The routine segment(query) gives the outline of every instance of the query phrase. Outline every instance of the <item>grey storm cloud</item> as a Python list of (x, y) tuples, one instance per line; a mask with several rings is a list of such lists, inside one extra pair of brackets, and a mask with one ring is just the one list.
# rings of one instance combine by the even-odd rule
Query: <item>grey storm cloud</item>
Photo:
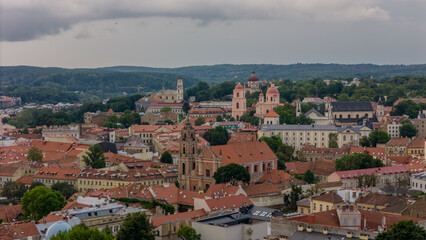
[(349, 21), (387, 21), (391, 19), (389, 11), (380, 6), (383, 1), (363, 0), (306, 0), (302, 1), (296, 0), (174, 0), (123, 0), (119, 1), (113, 0), (70, 0), (66, 1), (50, 0), (0, 0), (0, 41), (26, 41), (50, 35), (55, 35), (67, 30), (79, 23), (100, 20), (124, 18), (159, 17), (182, 17), (196, 20), (201, 25), (205, 25), (212, 21), (230, 21), (244, 19), (287, 19), (292, 18), (307, 19), (315, 21), (330, 21), (334, 22)]

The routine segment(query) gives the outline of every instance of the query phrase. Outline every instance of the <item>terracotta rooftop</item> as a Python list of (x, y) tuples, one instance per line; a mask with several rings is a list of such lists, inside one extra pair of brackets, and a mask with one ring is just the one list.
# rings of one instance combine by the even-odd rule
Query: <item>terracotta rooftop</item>
[(271, 117), (275, 118), (276, 117), (281, 117), (274, 111), (273, 110), (269, 111), (266, 115), (263, 116), (266, 117)]
[(373, 168), (363, 169), (344, 171), (340, 171), (336, 172), (338, 176), (342, 179), (347, 179), (354, 178), (360, 175), (365, 175), (378, 174), (382, 175), (389, 174), (404, 173), (408, 171), (406, 167), (403, 165), (398, 165), (394, 166), (387, 167)]
[(286, 169), (290, 174), (294, 174), (303, 175), (307, 170), (311, 170), (312, 171), (313, 166), (313, 162), (287, 162), (285, 163)]
[(272, 170), (266, 171), (262, 177), (261, 176), (260, 181), (272, 183), (281, 183), (288, 180), (293, 179), (293, 176), (289, 174), (283, 170), (274, 169)]
[(381, 159), (385, 157), (385, 148), (364, 147), (363, 147), (351, 147), (350, 150), (350, 154), (359, 153), (366, 153), (370, 155), (379, 159)]
[(343, 199), (334, 191), (330, 192), (324, 192), (317, 196), (313, 196), (312, 199), (313, 200), (321, 201), (325, 202), (334, 203), (339, 203), (343, 202)]
[(211, 211), (215, 211), (238, 208), (247, 205), (249, 205), (254, 204), (248, 198), (248, 197), (242, 194), (239, 195), (220, 198), (208, 199), (204, 200)]
[(175, 214), (156, 217), (151, 218), (152, 225), (153, 225), (155, 229), (157, 227), (163, 224), (171, 222), (175, 222), (184, 220), (189, 219), (194, 219), (207, 215), (207, 214), (204, 209), (199, 209), (197, 210), (190, 211), (186, 212), (183, 212)]
[(411, 139), (409, 138), (392, 138), (387, 144), (386, 142), (386, 146), (406, 146), (410, 143)]
[(425, 146), (426, 139), (422, 138), (414, 138), (410, 143), (408, 146), (408, 148), (424, 148)]
[(219, 197), (236, 195), (240, 189), (240, 186), (228, 185), (224, 183), (220, 183), (222, 184), (215, 184), (209, 187), (205, 194), (207, 196), (215, 198), (215, 197)]
[(80, 168), (75, 165), (72, 166), (74, 167), (64, 167), (60, 165), (49, 165), (51, 166), (44, 167), (39, 170), (34, 176), (35, 179), (39, 178), (46, 179), (54, 179), (69, 180), (76, 181), (77, 177), (80, 172)]
[(10, 222), (17, 221), (19, 216), (24, 214), (23, 209), (22, 211), (21, 205), (14, 205), (10, 206), (0, 206), (0, 219), (1, 219), (6, 222)]
[(217, 156), (222, 155), (222, 165), (224, 166), (233, 163), (239, 164), (246, 163), (263, 161), (268, 160), (277, 160), (276, 156), (266, 143), (267, 142), (261, 141), (263, 142), (254, 142), (236, 143), (225, 145), (212, 146), (211, 148)]
[(317, 160), (313, 162), (313, 166), (312, 171), (314, 174), (325, 175), (329, 175), (335, 171), (335, 161), (331, 160), (323, 159), (317, 159)]
[(378, 205), (382, 205), (383, 206), (387, 204), (389, 206), (399, 205), (402, 204), (406, 204), (406, 197), (397, 196), (380, 194), (376, 193), (368, 193), (367, 195), (359, 197), (355, 202), (358, 204)]
[(280, 193), (280, 189), (273, 184), (269, 183), (264, 183), (260, 184), (252, 184), (245, 186), (243, 186), (243, 189), (246, 193), (248, 197), (255, 197), (269, 195), (279, 195)]
[[(386, 217), (386, 228), (390, 228), (392, 224), (396, 223), (402, 220), (412, 220), (415, 222), (424, 221), (426, 220), (420, 219), (407, 217), (398, 215), (362, 210), (358, 210), (361, 215), (361, 229), (367, 229), (367, 231), (377, 231), (379, 226), (383, 225), (382, 224), (383, 217)], [(337, 211), (336, 208), (332, 210), (314, 213), (307, 215), (300, 216), (288, 218), (287, 217), (286, 221), (293, 221), (305, 223), (308, 223), (308, 218), (311, 225), (312, 224), (324, 226), (340, 227)], [(364, 220), (366, 220), (366, 226), (364, 226)]]
[(47, 152), (59, 152), (64, 153), (68, 151), (72, 146), (72, 144), (70, 143), (57, 142), (40, 140), (32, 140), (30, 144), (32, 146), (33, 146), (46, 153)]
[(16, 180), (17, 183), (22, 183), (26, 185), (31, 185), (34, 181), (34, 177), (30, 175), (27, 175), (23, 176)]
[(8, 236), (7, 235), (11, 236), (11, 238), (2, 238), (5, 239), (26, 239), (29, 237), (35, 237), (40, 235), (39, 231), (38, 230), (33, 222), (20, 222), (16, 223), (0, 225), (0, 240), (3, 234), (4, 235)]

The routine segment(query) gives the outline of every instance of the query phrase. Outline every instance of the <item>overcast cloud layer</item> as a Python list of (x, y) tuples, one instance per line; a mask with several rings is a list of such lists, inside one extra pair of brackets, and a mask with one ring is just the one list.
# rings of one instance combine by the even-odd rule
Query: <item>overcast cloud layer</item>
[[(188, 64), (237, 63), (250, 63), (251, 59), (243, 56), (248, 47), (258, 56), (253, 63), (282, 63), (319, 61), (324, 62), (348, 62), (399, 63), (425, 63), (426, 21), (426, 0), (158, 0), (154, 1), (132, 0), (70, 0), (66, 1), (50, 0), (0, 0), (0, 65), (19, 64), (75, 66), (100, 66), (108, 64), (120, 64), (170, 66), (179, 66)], [(135, 48), (142, 49), (145, 56), (152, 59), (139, 60), (128, 53), (135, 52)], [(183, 51), (190, 58), (182, 62), (170, 50)], [(39, 63), (33, 62), (43, 48), (49, 61), (42, 59)], [(103, 53), (108, 47), (115, 46), (122, 49), (116, 52), (109, 50), (110, 54)], [(202, 47), (204, 58), (198, 53), (191, 53), (191, 49), (197, 50)], [(214, 47), (228, 48), (230, 45), (236, 48), (223, 51)], [(154, 54), (160, 54), (168, 59), (158, 60)], [(282, 47), (290, 45), (292, 49), (283, 50)], [(107, 56), (107, 59), (87, 56)], [(375, 59), (373, 54), (382, 54)], [(364, 58), (360, 51), (367, 53)], [(250, 31), (254, 36), (248, 37)], [(186, 42), (178, 42), (182, 38)]]

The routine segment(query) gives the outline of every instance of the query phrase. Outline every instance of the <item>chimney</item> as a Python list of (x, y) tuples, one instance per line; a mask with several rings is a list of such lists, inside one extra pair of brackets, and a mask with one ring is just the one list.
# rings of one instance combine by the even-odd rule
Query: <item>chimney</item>
[(382, 226), (384, 230), (386, 227), (386, 218), (383, 214), (382, 221)]
[(313, 215), (307, 215), (307, 220), (308, 224), (314, 224), (315, 222), (315, 216)]

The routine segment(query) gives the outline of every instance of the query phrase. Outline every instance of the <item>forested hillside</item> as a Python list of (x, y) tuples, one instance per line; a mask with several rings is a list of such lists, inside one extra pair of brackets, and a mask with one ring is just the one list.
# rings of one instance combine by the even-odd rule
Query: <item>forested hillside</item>
[[(336, 79), (369, 78), (373, 76), (375, 82), (389, 83), (389, 79), (396, 76), (426, 76), (426, 65), (380, 65), (364, 64), (352, 65), (330, 64), (308, 64), (274, 65), (268, 64), (252, 65), (229, 65), (195, 66), (176, 68), (158, 68), (123, 66), (89, 69), (79, 69), (45, 68), (25, 66), (7, 67), (0, 67), (0, 79), (1, 89), (4, 95), (23, 97), (23, 102), (47, 102), (56, 103), (60, 101), (66, 102), (81, 101), (99, 101), (104, 98), (121, 96), (123, 91), (132, 94), (137, 93), (136, 89), (119, 87), (140, 86), (146, 87), (142, 91), (147, 92), (158, 90), (163, 87), (175, 89), (177, 77), (183, 77), (185, 89), (193, 86), (200, 82), (205, 82), (209, 85), (213, 86), (225, 81), (246, 81), (252, 71), (256, 71), (256, 74), (260, 80), (290, 80), (283, 82), (282, 86), (286, 93), (282, 93), (283, 97), (290, 101), (296, 97), (302, 97), (308, 95), (324, 95), (321, 90), (317, 90), (298, 84), (293, 84), (292, 81), (307, 82), (319, 79)], [(198, 95), (208, 99), (218, 99), (224, 90), (213, 88), (211, 93), (201, 92)], [(417, 95), (423, 91), (421, 83), (419, 88), (409, 88)], [(359, 96), (371, 95), (363, 93)], [(198, 91), (192, 91), (194, 95)], [(354, 93), (349, 92), (349, 96)], [(318, 89), (322, 88), (318, 85)]]
[(274, 80), (287, 79), (293, 81), (304, 81), (312, 79), (347, 79), (355, 77), (362, 78), (366, 78), (372, 76), (377, 79), (389, 78), (395, 76), (407, 75), (416, 76), (426, 76), (426, 64), (418, 65), (385, 65), (363, 64), (343, 65), (345, 64), (296, 64), (284, 65), (262, 64), (249, 64), (241, 65), (221, 64), (223, 65), (201, 66), (193, 66), (177, 68), (151, 68), (145, 67), (123, 66), (110, 67), (106, 68), (101, 68), (102, 70), (126, 72), (153, 72), (176, 73), (192, 77), (210, 84), (216, 84), (223, 81), (234, 80), (246, 81), (252, 71), (255, 71), (260, 80)]

